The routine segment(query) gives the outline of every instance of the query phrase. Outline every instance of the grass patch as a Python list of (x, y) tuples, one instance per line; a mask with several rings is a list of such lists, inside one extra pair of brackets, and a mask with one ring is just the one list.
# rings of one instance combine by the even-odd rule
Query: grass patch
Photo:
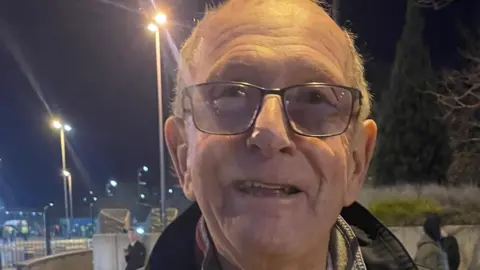
[(365, 187), (360, 195), (359, 201), (368, 208), (383, 222), (389, 226), (414, 226), (423, 224), (425, 214), (431, 212), (438, 213), (442, 216), (444, 225), (480, 225), (480, 188), (471, 186), (457, 187), (448, 187), (433, 185), (423, 186), (401, 185), (387, 187)]

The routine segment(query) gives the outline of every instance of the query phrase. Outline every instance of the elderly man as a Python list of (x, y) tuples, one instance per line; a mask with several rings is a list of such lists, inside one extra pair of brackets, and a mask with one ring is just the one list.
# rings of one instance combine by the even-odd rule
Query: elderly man
[(169, 226), (157, 242), (149, 261), (148, 269), (191, 270), (235, 269), (256, 270), (374, 269), (417, 269), (407, 252), (391, 232), (355, 201), (362, 186), (374, 150), (377, 130), (375, 122), (367, 119), (370, 108), (370, 96), (364, 76), (362, 60), (356, 51), (351, 36), (336, 25), (324, 10), (311, 0), (232, 0), (205, 15), (183, 47), (181, 54), (183, 62), (179, 69), (172, 117), (165, 124), (166, 141), (181, 185), (186, 196), (196, 203)]

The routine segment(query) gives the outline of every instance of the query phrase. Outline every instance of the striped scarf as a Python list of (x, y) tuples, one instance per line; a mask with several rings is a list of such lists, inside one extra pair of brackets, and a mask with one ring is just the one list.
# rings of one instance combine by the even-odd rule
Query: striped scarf
[[(331, 234), (327, 259), (327, 270), (365, 270), (367, 269), (362, 256), (359, 244), (353, 231), (343, 218), (339, 216)], [(221, 270), (220, 265), (215, 253), (215, 249), (212, 245), (204, 219), (201, 217), (197, 224), (196, 236), (197, 252), (197, 263), (201, 268), (201, 270)]]

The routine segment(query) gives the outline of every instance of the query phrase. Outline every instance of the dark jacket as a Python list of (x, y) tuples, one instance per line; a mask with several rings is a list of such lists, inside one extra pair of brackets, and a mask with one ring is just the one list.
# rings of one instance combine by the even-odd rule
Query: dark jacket
[(441, 240), (441, 243), (444, 251), (446, 252), (448, 260), (449, 270), (458, 270), (460, 263), (460, 256), (459, 245), (457, 239), (453, 236), (447, 236)]
[[(414, 270), (418, 269), (405, 249), (396, 237), (376, 218), (358, 203), (357, 203), (343, 209), (341, 215), (354, 231), (358, 241), (363, 258), (368, 270)], [(198, 205), (195, 203), (172, 223), (164, 232), (158, 240), (154, 247), (148, 262), (146, 270), (199, 270), (196, 260), (196, 249), (195, 236), (197, 223), (201, 215)]]
[(146, 249), (144, 245), (144, 244), (139, 241), (136, 241), (134, 245), (128, 245), (127, 249), (126, 250), (125, 259), (127, 263), (126, 270), (136, 270), (140, 268), (144, 267), (146, 259)]

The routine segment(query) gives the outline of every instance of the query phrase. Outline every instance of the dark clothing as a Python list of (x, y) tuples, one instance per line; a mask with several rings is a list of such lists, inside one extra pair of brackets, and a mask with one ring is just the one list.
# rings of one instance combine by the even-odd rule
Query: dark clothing
[[(351, 228), (355, 234), (357, 245), (360, 249), (363, 260), (368, 270), (414, 270), (418, 269), (405, 249), (396, 237), (367, 210), (357, 203), (354, 204), (342, 210), (341, 216)], [(198, 246), (196, 240), (197, 227), (201, 214), (198, 204), (194, 203), (191, 207), (174, 221), (164, 232), (158, 240), (149, 259), (146, 270), (160, 270), (164, 269), (175, 270), (199, 270), (197, 257), (199, 257)], [(207, 265), (203, 270), (217, 270), (221, 269), (216, 256), (204, 258), (210, 260), (203, 265)]]
[(430, 214), (426, 219), (423, 225), (424, 233), (428, 236), (435, 242), (440, 242), (441, 240), (441, 222), (440, 218), (441, 217), (436, 214)]
[(449, 270), (458, 270), (460, 263), (460, 256), (459, 245), (457, 239), (453, 236), (448, 236), (444, 238), (443, 238), (441, 242), (443, 249), (447, 255), (448, 260)]
[(128, 245), (127, 249), (126, 250), (125, 259), (127, 263), (126, 270), (136, 270), (140, 268), (144, 267), (146, 259), (146, 249), (144, 245), (144, 244), (139, 241), (136, 241), (134, 245)]

